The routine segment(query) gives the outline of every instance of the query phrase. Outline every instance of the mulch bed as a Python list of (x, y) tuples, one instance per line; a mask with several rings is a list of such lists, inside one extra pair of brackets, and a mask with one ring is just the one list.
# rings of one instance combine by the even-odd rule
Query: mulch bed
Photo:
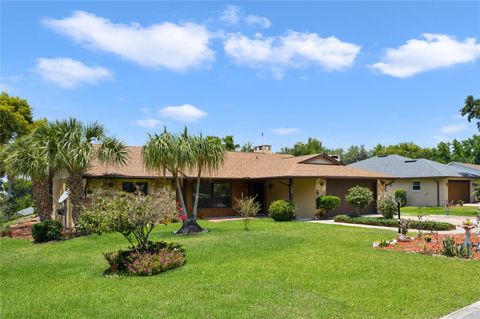
[[(416, 237), (413, 241), (409, 242), (398, 242), (394, 245), (390, 245), (386, 247), (376, 247), (380, 249), (398, 251), (403, 251), (415, 253), (423, 253), (431, 255), (440, 254), (440, 250), (442, 249), (442, 242), (445, 238), (450, 237), (454, 238), (454, 239), (457, 244), (463, 243), (465, 236), (462, 234), (453, 235), (443, 234), (436, 234), (432, 235), (428, 234), (432, 238), (431, 242), (426, 243), (424, 237), (420, 238)], [(472, 233), (471, 239), (474, 245), (478, 244), (480, 240), (476, 233)], [(472, 248), (473, 254), (473, 259), (480, 260), (480, 254), (475, 247)]]

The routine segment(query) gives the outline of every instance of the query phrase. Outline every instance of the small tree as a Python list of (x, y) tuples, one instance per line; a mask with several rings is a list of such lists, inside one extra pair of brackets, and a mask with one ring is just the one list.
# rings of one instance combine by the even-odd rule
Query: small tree
[(399, 201), (402, 208), (403, 207), (407, 204), (407, 194), (406, 190), (402, 189), (399, 189), (395, 190), (394, 196), (395, 201)]
[(328, 211), (329, 212), (338, 208), (340, 204), (340, 198), (336, 196), (320, 196), (316, 198), (316, 206), (319, 211), (317, 215), (317, 217), (322, 218), (328, 215)]
[(369, 188), (357, 186), (355, 186), (349, 189), (348, 188), (345, 198), (348, 203), (355, 207), (357, 211), (357, 215), (360, 216), (363, 209), (372, 203), (374, 199), (373, 196), (373, 192)]
[(92, 207), (85, 210), (80, 217), (79, 222), (79, 229), (99, 234), (106, 233), (117, 232), (121, 234), (127, 239), (134, 249), (141, 251), (148, 250), (150, 243), (150, 236), (154, 228), (158, 224), (169, 224), (178, 214), (176, 203), (169, 198), (161, 197), (155, 197), (147, 195), (119, 192), (111, 198), (102, 198)]
[(388, 219), (392, 219), (398, 208), (397, 203), (394, 196), (390, 195), (386, 195), (379, 201), (378, 205), (378, 209), (381, 211), (384, 218)]
[(243, 220), (244, 226), (244, 230), (249, 230), (249, 224), (252, 218), (256, 216), (256, 215), (261, 209), (260, 203), (256, 201), (256, 197), (244, 197), (242, 193), (241, 198), (234, 198), (235, 203), (233, 209), (239, 213)]

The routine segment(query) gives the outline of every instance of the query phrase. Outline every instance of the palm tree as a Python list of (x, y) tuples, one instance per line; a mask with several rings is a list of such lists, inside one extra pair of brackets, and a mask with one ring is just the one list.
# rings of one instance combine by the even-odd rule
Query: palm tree
[(89, 124), (85, 124), (73, 118), (52, 123), (52, 127), (55, 141), (54, 150), (60, 169), (64, 169), (68, 173), (67, 186), (71, 192), (69, 197), (72, 209), (72, 215), (74, 224), (76, 225), (82, 209), (84, 196), (83, 181), (83, 176), (94, 160), (110, 165), (125, 165), (128, 155), (128, 153), (125, 145), (115, 138), (106, 136), (104, 127), (97, 122)]
[(162, 172), (164, 176), (168, 170), (172, 175), (181, 207), (186, 216), (184, 222), (184, 226), (188, 224), (188, 212), (186, 207), (181, 185), (181, 182), (186, 171), (192, 168), (195, 163), (195, 159), (191, 141), (186, 128), (182, 135), (173, 135), (165, 129), (161, 134), (157, 134), (149, 135), (146, 143), (143, 148), (142, 152), (144, 163), (146, 168), (152, 170)]
[(41, 221), (50, 219), (52, 210), (52, 197), (50, 193), (50, 186), (53, 175), (57, 166), (53, 154), (50, 150), (49, 144), (51, 143), (51, 128), (46, 122), (37, 128), (32, 134), (22, 137), (16, 139), (15, 142), (7, 146), (5, 154), (6, 154), (5, 161), (7, 173), (13, 177), (18, 176), (28, 176), (32, 181), (33, 189), (33, 193), (39, 217)]
[(226, 151), (225, 146), (218, 142), (218, 140), (211, 138), (204, 138), (201, 133), (199, 136), (192, 138), (193, 149), (195, 156), (195, 164), (197, 172), (195, 195), (194, 203), (192, 213), (192, 217), (191, 224), (195, 227), (202, 229), (196, 222), (200, 187), (202, 173), (205, 171), (212, 172), (218, 170), (220, 166), (224, 163)]

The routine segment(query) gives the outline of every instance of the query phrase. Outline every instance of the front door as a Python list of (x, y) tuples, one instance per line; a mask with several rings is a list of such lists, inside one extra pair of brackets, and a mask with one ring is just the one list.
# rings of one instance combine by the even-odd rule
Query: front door
[(252, 182), (251, 184), (250, 182), (249, 192), (249, 196), (253, 197), (254, 195), (255, 197), (257, 202), (260, 203), (261, 207), (261, 212), (260, 210), (259, 214), (264, 214), (265, 212), (265, 206), (264, 202), (265, 196), (265, 183), (263, 182)]

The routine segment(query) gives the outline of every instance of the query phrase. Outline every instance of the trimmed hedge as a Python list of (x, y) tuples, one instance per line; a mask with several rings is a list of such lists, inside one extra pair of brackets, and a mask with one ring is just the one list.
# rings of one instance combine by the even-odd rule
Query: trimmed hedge
[[(350, 217), (346, 215), (339, 215), (334, 217), (334, 221), (343, 223), (360, 224), (370, 225), (377, 226), (394, 227), (398, 227), (398, 219), (388, 219), (380, 217)], [(456, 229), (455, 225), (448, 223), (444, 222), (424, 221), (410, 220), (410, 228), (417, 229), (435, 231), (443, 231), (452, 230)]]
[(273, 202), (272, 202), (269, 208), (269, 216), (276, 221), (289, 221), (295, 219), (295, 213), (296, 207), (294, 203), (290, 201), (284, 200), (277, 200)]
[(38, 243), (41, 242), (46, 242), (51, 241), (60, 240), (62, 235), (62, 229), (63, 227), (61, 223), (55, 220), (46, 220), (33, 225), (31, 231), (34, 242)]

